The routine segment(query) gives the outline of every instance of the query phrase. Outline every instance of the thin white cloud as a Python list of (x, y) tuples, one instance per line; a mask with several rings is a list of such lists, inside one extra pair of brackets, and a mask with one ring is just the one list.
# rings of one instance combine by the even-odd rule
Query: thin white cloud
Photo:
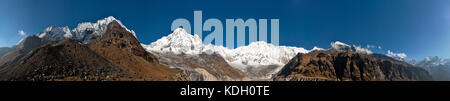
[(26, 32), (24, 30), (20, 30), (19, 29), (18, 34), (22, 36), (26, 35)]
[(375, 48), (380, 49), (381, 49), (381, 46), (369, 45), (369, 43), (366, 47), (366, 48), (371, 49), (377, 49)]

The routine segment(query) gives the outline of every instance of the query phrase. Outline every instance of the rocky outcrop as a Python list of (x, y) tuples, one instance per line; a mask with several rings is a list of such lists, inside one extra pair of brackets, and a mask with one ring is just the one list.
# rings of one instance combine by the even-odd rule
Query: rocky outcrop
[(321, 51), (315, 51), (305, 54), (300, 53), (296, 56), (287, 64), (283, 68), (276, 76), (274, 80), (304, 81), (413, 81), (432, 80), (431, 76), (425, 70), (406, 63), (405, 62), (397, 61), (391, 58), (387, 57), (380, 58), (380, 56), (365, 55), (353, 52), (341, 52), (331, 49), (333, 50)]

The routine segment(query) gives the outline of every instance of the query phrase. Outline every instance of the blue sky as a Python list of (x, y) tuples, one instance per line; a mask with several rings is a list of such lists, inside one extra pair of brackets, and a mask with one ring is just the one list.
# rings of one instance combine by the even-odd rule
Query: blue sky
[[(349, 44), (360, 45), (364, 47), (368, 45), (381, 46), (383, 49), (371, 49), (379, 53), (387, 53), (387, 49), (397, 53), (406, 53), (408, 58), (417, 59), (421, 59), (427, 56), (438, 56), (446, 58), (450, 58), (450, 17), (450, 0), (259, 0), (256, 2), (253, 0), (194, 0), (0, 0), (0, 47), (11, 46), (23, 37), (17, 33), (19, 30), (23, 30), (29, 35), (38, 33), (50, 26), (69, 26), (72, 30), (79, 22), (94, 22), (99, 19), (109, 16), (113, 16), (122, 21), (124, 25), (136, 32), (139, 40), (143, 43), (147, 44), (169, 34), (172, 21), (178, 18), (187, 18), (193, 25), (193, 11), (198, 10), (203, 10), (203, 20), (210, 18), (217, 18), (224, 22), (228, 18), (241, 18), (245, 19), (252, 18), (259, 19), (263, 18), (268, 19), (280, 19), (280, 45), (295, 46), (302, 47), (309, 49), (315, 46), (325, 48), (329, 48), (331, 42), (340, 41)], [(203, 31), (204, 35), (208, 33)]]

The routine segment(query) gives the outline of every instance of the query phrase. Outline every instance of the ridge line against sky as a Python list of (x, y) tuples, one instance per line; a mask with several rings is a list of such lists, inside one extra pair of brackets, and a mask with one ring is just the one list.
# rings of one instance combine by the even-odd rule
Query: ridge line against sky
[[(175, 1), (155, 0), (149, 1), (135, 0), (25, 0), (1, 0), (0, 5), (0, 47), (11, 46), (15, 44), (25, 35), (36, 34), (53, 25), (61, 27), (67, 26), (72, 29), (82, 22), (95, 22), (100, 19), (110, 16), (114, 16), (119, 20), (129, 29), (135, 31), (140, 42), (148, 44), (158, 39), (171, 33), (170, 28), (170, 24), (177, 18), (185, 18), (193, 22), (193, 11), (198, 10), (203, 10), (203, 20), (210, 18), (217, 18), (223, 22), (227, 19), (234, 19), (241, 18), (245, 20), (249, 18), (253, 18), (257, 19), (264, 18), (275, 18), (280, 19), (280, 45), (302, 47), (306, 49), (311, 49), (315, 46), (323, 48), (329, 48), (331, 42), (340, 41), (351, 45), (376, 47), (381, 46), (381, 48), (371, 48), (373, 52), (387, 54), (388, 50), (397, 53), (406, 53), (408, 58), (417, 59), (422, 59), (428, 56), (437, 56), (445, 58), (450, 58), (450, 45), (446, 44), (450, 42), (450, 1), (446, 0), (384, 0), (364, 1), (342, 0), (282, 0), (278, 1), (268, 0), (262, 0), (258, 2), (237, 0), (217, 1), (202, 0), (190, 1)], [(202, 32), (206, 35), (210, 32)]]

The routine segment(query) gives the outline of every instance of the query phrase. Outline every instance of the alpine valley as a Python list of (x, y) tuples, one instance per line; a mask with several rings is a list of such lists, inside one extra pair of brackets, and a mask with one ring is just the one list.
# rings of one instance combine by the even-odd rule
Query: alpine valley
[(405, 61), (392, 56), (375, 53), (367, 49), (356, 46), (351, 46), (338, 41), (332, 42), (330, 50), (316, 47), (310, 50), (299, 47), (277, 46), (261, 41), (233, 49), (229, 49), (222, 46), (208, 45), (203, 44), (199, 36), (188, 33), (183, 28), (178, 28), (171, 33), (147, 45), (139, 42), (134, 31), (128, 29), (118, 20), (111, 16), (93, 23), (87, 22), (78, 24), (74, 29), (52, 26), (39, 33), (25, 37), (14, 46), (0, 48), (0, 80), (5, 81), (274, 81), (393, 81), (415, 81), (448, 80), (449, 64), (448, 60), (441, 59), (437, 57), (430, 57), (419, 62)]

